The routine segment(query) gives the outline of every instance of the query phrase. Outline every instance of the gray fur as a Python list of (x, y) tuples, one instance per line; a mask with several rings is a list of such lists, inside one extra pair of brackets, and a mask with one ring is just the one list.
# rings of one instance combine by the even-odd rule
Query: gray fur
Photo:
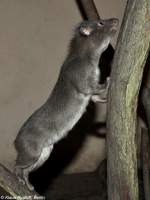
[[(23, 124), (15, 140), (15, 146), (18, 153), (16, 164), (15, 171), (20, 180), (21, 180), (32, 190), (33, 188), (27, 179), (30, 172), (36, 169), (44, 163), (50, 154), (54, 144), (67, 135), (67, 134), (74, 126), (82, 116), (89, 102), (93, 96), (94, 101), (104, 101), (106, 98), (108, 87), (108, 83), (104, 85), (99, 85), (99, 79), (100, 71), (98, 65), (101, 54), (107, 47), (112, 37), (116, 31), (118, 20), (116, 19), (108, 19), (110, 20), (92, 21), (85, 21), (78, 25), (78, 26), (75, 30), (75, 34), (71, 42), (68, 55), (62, 67), (56, 84), (50, 96), (44, 104), (32, 114), (30, 118)], [(104, 24), (99, 24), (100, 22)], [(104, 98), (104, 93), (106, 93)]]

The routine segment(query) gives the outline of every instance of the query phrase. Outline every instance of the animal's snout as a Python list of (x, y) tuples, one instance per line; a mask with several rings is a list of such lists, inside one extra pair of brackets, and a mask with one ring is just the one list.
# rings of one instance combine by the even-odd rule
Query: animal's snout
[(103, 26), (106, 25), (106, 27), (110, 27), (117, 28), (119, 23), (119, 20), (116, 18), (112, 18), (110, 19), (104, 20), (100, 19), (98, 23), (99, 26)]
[(105, 25), (105, 24), (104, 20), (99, 20), (98, 25), (99, 26), (101, 27)]

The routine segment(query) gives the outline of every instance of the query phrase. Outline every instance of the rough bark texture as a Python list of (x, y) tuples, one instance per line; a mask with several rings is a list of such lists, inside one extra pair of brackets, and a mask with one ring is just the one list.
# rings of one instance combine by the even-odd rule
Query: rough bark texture
[(111, 83), (108, 107), (108, 124), (107, 122), (108, 130), (107, 141), (108, 163), (108, 200), (138, 200), (138, 188), (137, 169), (136, 146), (135, 142), (136, 124), (137, 99), (140, 87), (144, 65), (148, 53), (150, 38), (150, 33), (148, 32), (147, 25), (148, 18), (150, 14), (150, 0), (129, 0), (126, 7), (125, 14), (122, 25), (117, 46), (112, 68)]
[(40, 199), (44, 199), (44, 198), (39, 196), (38, 194), (34, 192), (30, 192), (27, 188), (20, 183), (19, 182), (15, 175), (12, 173), (7, 169), (4, 166), (0, 165), (0, 198), (6, 199), (10, 197), (13, 197), (13, 199), (19, 199), (27, 197), (25, 198), (28, 199), (36, 199), (36, 198)]

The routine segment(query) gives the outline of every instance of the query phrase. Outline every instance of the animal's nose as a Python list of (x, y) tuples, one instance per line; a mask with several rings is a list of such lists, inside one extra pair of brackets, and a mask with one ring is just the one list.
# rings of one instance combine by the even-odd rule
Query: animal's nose
[(104, 26), (104, 24), (105, 24), (103, 20), (99, 20), (98, 25), (100, 26)]

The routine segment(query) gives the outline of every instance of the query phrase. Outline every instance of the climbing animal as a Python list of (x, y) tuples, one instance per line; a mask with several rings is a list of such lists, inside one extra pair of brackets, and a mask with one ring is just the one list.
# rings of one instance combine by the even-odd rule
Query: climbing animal
[(51, 94), (44, 104), (32, 114), (22, 126), (14, 142), (15, 147), (17, 152), (17, 156), (15, 168), (15, 172), (18, 177), (30, 190), (34, 189), (30, 183), (28, 178), (30, 172), (40, 167), (47, 160), (51, 153), (55, 144), (60, 140), (65, 137), (83, 115), (90, 100), (104, 102), (106, 101), (109, 84), (108, 78), (105, 84), (99, 84), (100, 70), (98, 65), (101, 54), (105, 51), (109, 44), (111, 39), (117, 31), (118, 19), (112, 19), (93, 21), (84, 21), (78, 25), (75, 29), (73, 38), (70, 43), (68, 54), (61, 68), (59, 76), (55, 86)]

